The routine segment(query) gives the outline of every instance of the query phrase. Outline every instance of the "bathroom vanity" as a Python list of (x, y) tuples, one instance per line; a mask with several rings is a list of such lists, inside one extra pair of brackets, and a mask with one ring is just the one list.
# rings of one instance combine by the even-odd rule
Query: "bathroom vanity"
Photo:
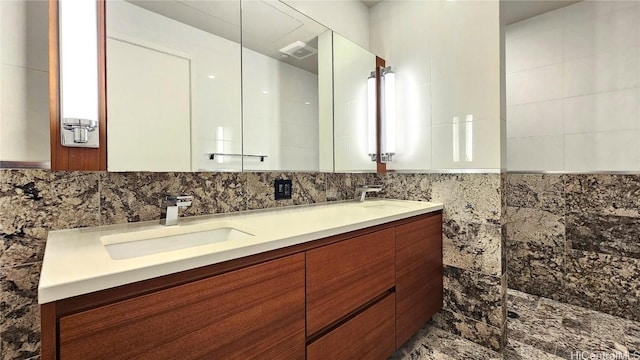
[[(183, 219), (171, 236), (184, 237), (184, 228), (204, 232), (218, 229), (209, 224), (218, 224), (247, 234), (235, 239), (124, 258), (106, 249), (116, 237), (122, 243), (139, 241), (140, 235), (162, 237), (166, 230), (150, 223), (120, 225), (52, 232), (48, 240), (39, 290), (42, 318), (42, 359), (194, 359), (198, 358), (217, 359), (386, 359), (442, 307), (442, 204), (389, 200), (343, 203)], [(79, 257), (75, 263), (68, 263), (73, 256)]]

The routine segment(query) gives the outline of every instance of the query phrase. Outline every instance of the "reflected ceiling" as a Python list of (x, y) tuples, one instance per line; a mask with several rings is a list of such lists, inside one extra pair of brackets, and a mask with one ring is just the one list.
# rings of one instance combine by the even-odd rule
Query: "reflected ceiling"
[[(279, 50), (297, 41), (301, 41), (312, 48), (317, 49), (317, 36), (328, 29), (290, 7), (278, 1), (244, 1), (242, 12), (242, 25), (243, 29), (242, 40), (243, 46), (276, 59), (317, 74), (317, 56), (310, 56), (303, 59), (298, 59), (293, 56), (286, 56)], [(241, 43), (241, 34), (240, 3), (236, 0), (214, 0), (210, 1), (194, 0), (173, 0), (159, 1), (137, 0), (126, 0), (129, 2), (148, 10), (159, 14), (237, 43)]]

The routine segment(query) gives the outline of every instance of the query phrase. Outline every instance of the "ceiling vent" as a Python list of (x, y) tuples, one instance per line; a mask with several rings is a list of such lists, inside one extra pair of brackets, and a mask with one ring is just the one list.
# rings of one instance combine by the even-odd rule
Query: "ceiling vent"
[(294, 57), (300, 60), (304, 59), (317, 53), (317, 49), (314, 48), (301, 41), (296, 41), (284, 47), (279, 50), (280, 52)]

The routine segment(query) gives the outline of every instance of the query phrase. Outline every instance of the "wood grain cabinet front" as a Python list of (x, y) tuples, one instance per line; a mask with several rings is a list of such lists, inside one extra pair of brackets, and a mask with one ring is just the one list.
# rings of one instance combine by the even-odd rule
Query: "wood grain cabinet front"
[(390, 293), (385, 297), (348, 321), (307, 346), (307, 360), (317, 360), (364, 359), (387, 359), (395, 350), (394, 330), (395, 294)]
[(442, 249), (442, 214), (438, 214), (408, 223), (396, 226), (396, 346), (400, 346), (405, 342), (431, 318), (435, 313), (441, 309), (443, 300)]
[(308, 337), (346, 316), (379, 296), (393, 287), (395, 280), (395, 251), (394, 228), (393, 227), (307, 251), (306, 256), (306, 275), (307, 333)]
[(270, 359), (305, 359), (304, 254), (297, 254), (275, 260), (101, 307), (60, 318), (59, 325), (60, 358), (65, 360), (80, 359), (247, 359), (251, 358)]

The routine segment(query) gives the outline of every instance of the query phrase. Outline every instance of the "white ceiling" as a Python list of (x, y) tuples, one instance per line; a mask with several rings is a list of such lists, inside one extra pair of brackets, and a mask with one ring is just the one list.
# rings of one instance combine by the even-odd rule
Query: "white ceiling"
[(500, 0), (501, 6), (501, 10), (504, 22), (507, 25), (538, 15), (563, 7), (579, 2), (581, 0), (570, 0), (572, 1), (564, 0)]
[[(579, 2), (581, 0), (500, 0), (503, 19), (507, 25), (547, 12)], [(365, 5), (370, 8), (385, 0), (359, 0)], [(430, 1), (428, 0), (419, 0), (422, 1)]]
[(372, 7), (377, 4), (383, 1), (384, 0), (359, 0), (363, 3), (368, 7)]
[[(243, 10), (244, 22), (243, 21), (244, 33), (242, 39), (244, 46), (277, 59), (312, 72), (317, 72), (317, 55), (299, 61), (293, 57), (284, 58), (278, 50), (296, 41), (302, 41), (313, 47), (317, 47), (317, 36), (328, 29), (280, 1), (245, 1)], [(238, 1), (228, 0), (203, 1), (199, 0), (176, 0), (160, 1), (126, 0), (146, 9), (236, 42), (240, 42), (240, 8)], [(506, 25), (578, 2), (580, 0), (500, 0), (503, 19)], [(385, 0), (359, 0), (370, 8)]]
[[(328, 29), (299, 12), (279, 1), (247, 1), (243, 3), (242, 16), (242, 40), (243, 46), (263, 54), (317, 74), (317, 56), (310, 56), (301, 60), (291, 56), (285, 58), (278, 50), (296, 41), (301, 41), (312, 47), (317, 48), (317, 36)], [(240, 44), (241, 34), (240, 7), (237, 1), (221, 0), (206, 1), (198, 0), (170, 0), (164, 1), (126, 0), (136, 5), (151, 11)]]

